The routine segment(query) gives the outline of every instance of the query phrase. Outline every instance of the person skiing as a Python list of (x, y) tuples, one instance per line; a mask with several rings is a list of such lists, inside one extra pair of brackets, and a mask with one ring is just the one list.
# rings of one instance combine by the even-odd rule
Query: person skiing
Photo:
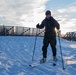
[(53, 61), (57, 61), (56, 55), (57, 55), (56, 43), (57, 41), (56, 40), (56, 36), (55, 27), (58, 31), (60, 29), (60, 25), (59, 24), (51, 15), (51, 11), (49, 10), (48, 9), (45, 13), (46, 17), (45, 18), (41, 23), (39, 26), (39, 22), (36, 26), (36, 28), (37, 28), (41, 29), (45, 27), (45, 30), (43, 42), (42, 50), (43, 54), (42, 52), (43, 56), (43, 57), (40, 61), (40, 63), (42, 63), (46, 62), (47, 54), (47, 48), (50, 43), (51, 49), (52, 47), (53, 60)]

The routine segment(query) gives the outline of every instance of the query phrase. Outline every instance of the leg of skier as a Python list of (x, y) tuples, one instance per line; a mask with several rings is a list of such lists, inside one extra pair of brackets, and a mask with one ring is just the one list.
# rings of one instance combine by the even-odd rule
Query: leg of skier
[(57, 56), (56, 44), (56, 39), (54, 37), (53, 40), (50, 40), (50, 44), (52, 49), (53, 57), (53, 61), (57, 61), (56, 54)]
[(42, 50), (43, 54), (42, 53), (43, 57), (40, 61), (40, 63), (42, 63), (46, 62), (47, 54), (47, 48), (49, 44), (49, 40), (48, 39), (44, 37)]

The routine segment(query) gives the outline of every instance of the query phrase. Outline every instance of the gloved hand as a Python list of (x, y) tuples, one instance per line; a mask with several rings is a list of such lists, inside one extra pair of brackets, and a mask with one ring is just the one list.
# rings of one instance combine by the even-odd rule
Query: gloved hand
[(61, 30), (56, 31), (59, 33), (61, 33)]
[(39, 22), (36, 26), (36, 28), (39, 28)]

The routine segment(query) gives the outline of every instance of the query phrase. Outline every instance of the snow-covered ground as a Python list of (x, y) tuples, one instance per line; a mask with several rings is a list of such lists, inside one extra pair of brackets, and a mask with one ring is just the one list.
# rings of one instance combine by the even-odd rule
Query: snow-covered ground
[(43, 64), (41, 64), (35, 67), (36, 68), (32, 68), (28, 65), (33, 62), (38, 62), (42, 57), (42, 53), (41, 49), (43, 40), (43, 37), (38, 37), (37, 39), (36, 48), (34, 61), (32, 61), (33, 48), (34, 48), (35, 37), (19, 36), (20, 37), (16, 36), (0, 36), (0, 75), (76, 75), (76, 42), (70, 42), (63, 39), (61, 39), (61, 43), (62, 47), (63, 57), (65, 65), (65, 70), (62, 69), (62, 66), (61, 57), (58, 38), (57, 39), (57, 55), (58, 61), (56, 66), (52, 66), (52, 55), (50, 46), (48, 47), (47, 62)]

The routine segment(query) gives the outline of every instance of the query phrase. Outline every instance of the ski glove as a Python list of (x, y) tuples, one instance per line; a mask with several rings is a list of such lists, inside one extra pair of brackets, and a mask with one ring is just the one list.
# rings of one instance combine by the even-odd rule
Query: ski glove
[(36, 28), (39, 28), (39, 22), (36, 26)]

